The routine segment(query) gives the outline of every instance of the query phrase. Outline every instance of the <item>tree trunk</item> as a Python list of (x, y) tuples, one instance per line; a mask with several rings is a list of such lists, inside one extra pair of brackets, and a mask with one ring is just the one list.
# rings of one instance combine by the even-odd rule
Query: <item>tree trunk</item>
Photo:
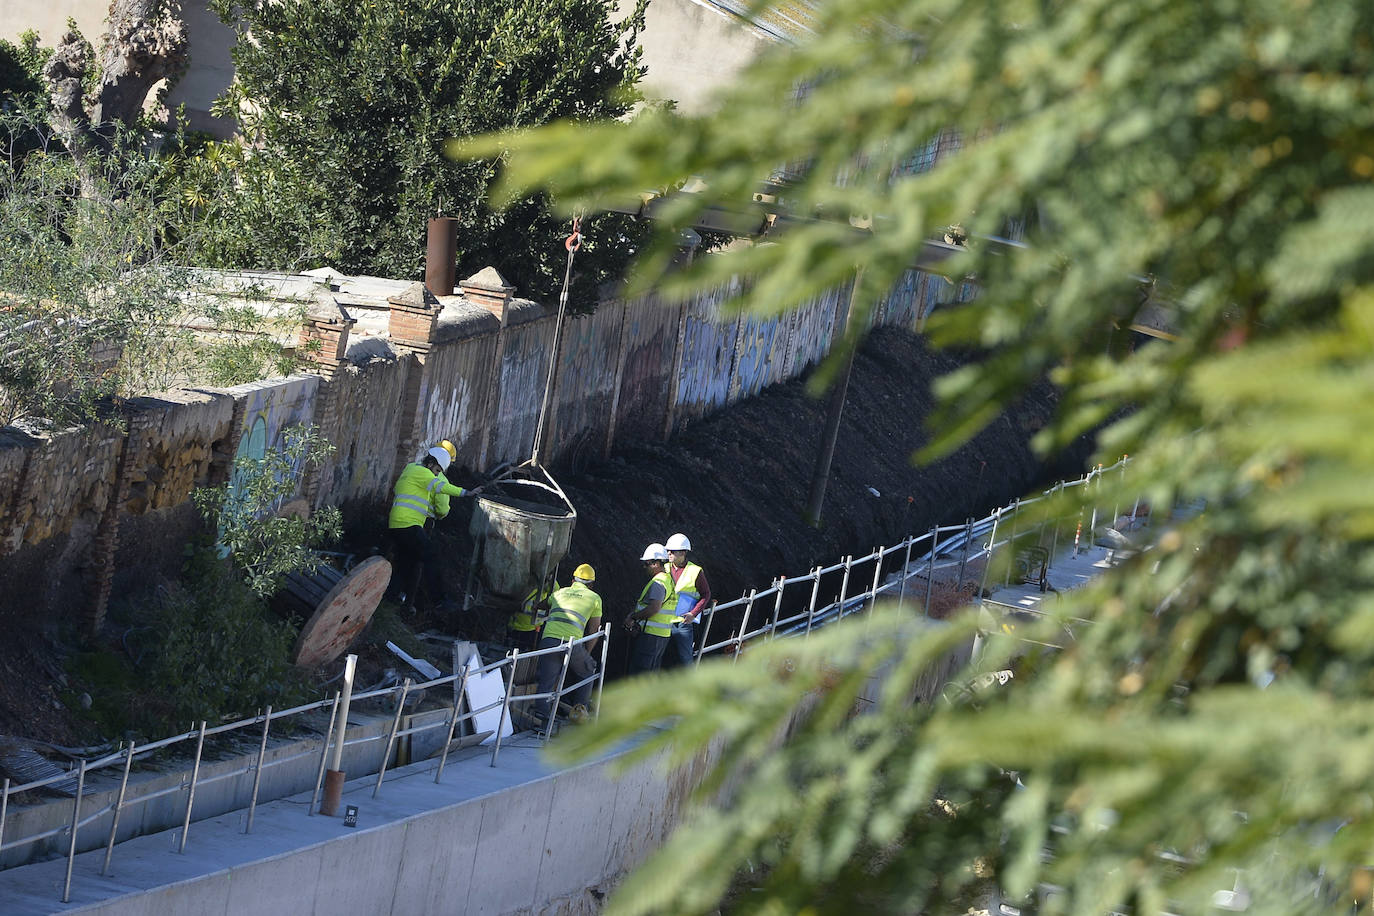
[(67, 31), (44, 70), (54, 110), (53, 127), (77, 161), (87, 188), (99, 155), (111, 151), (120, 125), (130, 125), (137, 119), (153, 86), (165, 79), (175, 79), (184, 71), (188, 57), (188, 44), (179, 0), (113, 0), (100, 54), (100, 80), (91, 99), (86, 99), (83, 84), (90, 66), (90, 48), (77, 31)]

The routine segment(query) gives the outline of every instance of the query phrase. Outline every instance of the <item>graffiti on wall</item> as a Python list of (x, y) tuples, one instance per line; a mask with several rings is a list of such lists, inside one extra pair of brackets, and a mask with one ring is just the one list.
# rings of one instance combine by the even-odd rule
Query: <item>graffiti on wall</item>
[(838, 308), (843, 308), (842, 290), (834, 290), (822, 296), (814, 303), (799, 309), (793, 314), (793, 354), (787, 369), (787, 376), (795, 376), (821, 360), (829, 351)]
[(320, 384), (319, 376), (300, 376), (268, 383), (258, 383), (233, 389), (234, 395), (243, 397), (244, 407), (242, 431), (236, 457), (250, 456), (259, 459), (265, 455), (267, 449), (278, 444), (283, 430), (291, 426), (313, 423), (316, 398)]
[(730, 381), (729, 371), (737, 329), (736, 320), (720, 321), (694, 314), (687, 314), (685, 323), (681, 367), (676, 396), (678, 404), (708, 410), (723, 406), (728, 400)]
[(734, 399), (753, 396), (774, 380), (772, 373), (775, 355), (774, 349), (781, 337), (785, 344), (786, 333), (779, 333), (782, 319), (774, 316), (765, 318), (755, 317), (741, 317), (737, 343), (738, 355), (734, 376)]

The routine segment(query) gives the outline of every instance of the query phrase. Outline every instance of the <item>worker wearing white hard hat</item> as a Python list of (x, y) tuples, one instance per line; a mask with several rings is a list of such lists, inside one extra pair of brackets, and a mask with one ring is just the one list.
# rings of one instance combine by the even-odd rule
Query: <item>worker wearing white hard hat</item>
[(677, 666), (685, 667), (692, 664), (697, 627), (703, 611), (711, 603), (711, 590), (704, 571), (701, 566), (686, 557), (692, 547), (690, 541), (683, 533), (675, 533), (664, 543), (670, 560), (667, 570), (674, 582), (676, 602), (665, 663), (670, 667)]
[(635, 609), (626, 619), (625, 627), (632, 631), (642, 627), (631, 651), (628, 674), (656, 670), (661, 664), (669, 639), (676, 603), (673, 581), (665, 568), (669, 558), (667, 548), (662, 543), (652, 543), (646, 548), (641, 558), (650, 577), (640, 595)]
[[(569, 641), (575, 641), (600, 630), (602, 617), (602, 600), (593, 589), (596, 571), (588, 564), (582, 563), (574, 571), (572, 585), (554, 591), (550, 599), (550, 610), (538, 645), (539, 649), (552, 648)], [(594, 639), (571, 647), (564, 686), (579, 684), (566, 694), (577, 719), (585, 715), (593, 684), (590, 679), (597, 669), (592, 653), (600, 640)], [(539, 657), (536, 692), (540, 694), (550, 693), (555, 689), (563, 663), (561, 653), (551, 653)], [(551, 700), (539, 701), (538, 714), (546, 718), (552, 705)]]
[(407, 464), (395, 483), (393, 500), (388, 519), (389, 534), (394, 548), (394, 572), (389, 590), (404, 604), (411, 603), (418, 576), (422, 570), (429, 598), (444, 612), (456, 611), (457, 603), (448, 593), (441, 572), (441, 559), (437, 544), (425, 527), (430, 520), (447, 516), (450, 510), (450, 498), (476, 494), (480, 489), (468, 490), (450, 483), (445, 475), (452, 459), (447, 449), (437, 446), (428, 449), (421, 461)]

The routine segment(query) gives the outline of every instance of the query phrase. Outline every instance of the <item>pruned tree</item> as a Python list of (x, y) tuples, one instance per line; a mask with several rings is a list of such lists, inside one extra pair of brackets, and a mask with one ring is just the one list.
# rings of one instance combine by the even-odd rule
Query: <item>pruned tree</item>
[(150, 92), (162, 81), (174, 81), (186, 70), (189, 45), (181, 15), (181, 0), (112, 0), (98, 59), (88, 41), (73, 27), (66, 32), (43, 69), (50, 91), (52, 126), (86, 173), (92, 168), (91, 156), (112, 153), (120, 127), (132, 126), (139, 120)]

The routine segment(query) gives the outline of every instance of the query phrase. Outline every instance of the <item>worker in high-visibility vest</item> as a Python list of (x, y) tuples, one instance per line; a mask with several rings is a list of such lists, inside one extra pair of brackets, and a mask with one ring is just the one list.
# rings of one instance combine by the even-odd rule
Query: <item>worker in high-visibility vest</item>
[(522, 600), (520, 608), (511, 614), (507, 621), (508, 641), (513, 647), (525, 652), (536, 648), (537, 633), (547, 618), (551, 597), (557, 588), (557, 581), (552, 576), (544, 583), (535, 585)]
[(684, 534), (676, 533), (669, 538), (665, 544), (670, 560), (667, 570), (674, 581), (676, 596), (675, 616), (671, 626), (669, 647), (666, 657), (669, 665), (687, 666), (692, 663), (697, 626), (703, 610), (710, 605), (711, 590), (705, 573), (701, 566), (687, 559), (687, 553), (692, 549), (690, 541)]
[(420, 563), (426, 589), (440, 611), (448, 613), (457, 610), (457, 602), (448, 593), (441, 571), (441, 558), (437, 542), (426, 527), (431, 519), (446, 517), (450, 510), (450, 498), (476, 495), (482, 488), (468, 490), (450, 483), (444, 474), (452, 460), (447, 449), (436, 446), (429, 449), (422, 461), (406, 465), (395, 483), (393, 500), (388, 519), (389, 534), (394, 547), (393, 593), (404, 604), (413, 604), (413, 595), (407, 595), (406, 590), (414, 588), (416, 576), (415, 564)]
[[(595, 581), (595, 572), (591, 566), (583, 563), (574, 570), (573, 583), (554, 592), (550, 598), (549, 614), (538, 645), (539, 649), (550, 648), (601, 630), (602, 600), (592, 588)], [(590, 678), (598, 670), (592, 653), (598, 645), (599, 638), (571, 647), (565, 686)], [(537, 692), (543, 694), (555, 690), (563, 663), (563, 655), (551, 653), (538, 658)], [(579, 686), (567, 694), (573, 709), (574, 721), (585, 716), (593, 683), (589, 682)], [(540, 701), (537, 712), (545, 718), (553, 707), (552, 699)]]
[(673, 581), (666, 569), (668, 554), (664, 544), (654, 543), (647, 547), (642, 558), (650, 577), (640, 595), (635, 610), (626, 618), (626, 629), (632, 631), (642, 627), (631, 651), (628, 674), (659, 669), (670, 637), (672, 620), (675, 616), (676, 600)]

